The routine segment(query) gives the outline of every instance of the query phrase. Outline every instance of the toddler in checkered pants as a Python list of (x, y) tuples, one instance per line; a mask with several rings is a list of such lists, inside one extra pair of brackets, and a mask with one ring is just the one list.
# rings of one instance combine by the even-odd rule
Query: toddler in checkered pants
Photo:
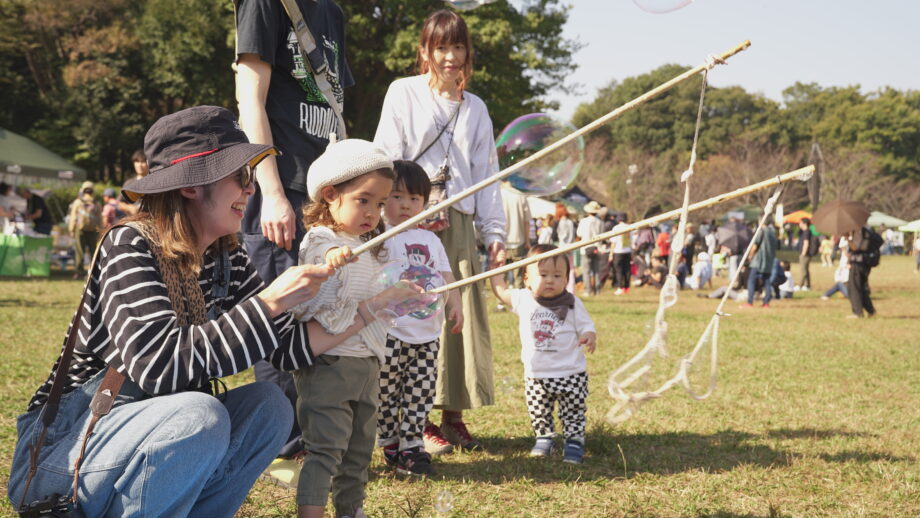
[[(526, 266), (524, 278), (526, 289), (509, 289), (503, 276), (491, 277), (492, 288), (495, 295), (519, 317), (519, 329), (522, 346), (521, 358), (525, 369), (525, 392), (527, 405), (536, 439), (529, 455), (537, 457), (549, 457), (555, 449), (553, 407), (558, 402), (565, 441), (563, 462), (581, 464), (584, 454), (588, 381), (584, 351), (593, 352), (596, 345), (596, 334), (594, 325), (582, 302), (566, 289), (570, 267), (567, 256), (562, 254)], [(542, 244), (531, 248), (528, 257), (554, 250), (555, 246)], [(497, 257), (498, 264), (502, 264), (504, 257)]]
[[(423, 430), (434, 401), (437, 376), (439, 340), (444, 321), (443, 315), (423, 320), (407, 315), (396, 319), (395, 325), (389, 329), (386, 344), (385, 359), (380, 368), (380, 400), (377, 429), (378, 443), (383, 449), (385, 461), (401, 474), (418, 475), (433, 475), (430, 453), (424, 449)], [(442, 243), (433, 232), (415, 227), (404, 231), (385, 242), (388, 261), (399, 261), (407, 278), (424, 279), (429, 272), (439, 272), (446, 282), (453, 282), (450, 264)], [(384, 208), (384, 217), (387, 224), (395, 226), (418, 214), (427, 204), (432, 185), (427, 173), (412, 161), (396, 160), (393, 165), (397, 178)], [(454, 289), (447, 298), (447, 316), (453, 323), (451, 330), (455, 334), (462, 329), (463, 316), (459, 293)], [(420, 287), (428, 290), (441, 284), (432, 279)]]

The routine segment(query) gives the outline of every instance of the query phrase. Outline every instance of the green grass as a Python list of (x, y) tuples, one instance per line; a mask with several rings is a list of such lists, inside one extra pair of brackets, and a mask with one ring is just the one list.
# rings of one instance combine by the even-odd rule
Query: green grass
[[(515, 316), (507, 313), (491, 314), (495, 363), (496, 405), (467, 413), (472, 430), (484, 441), (487, 452), (449, 455), (436, 460), (437, 479), (418, 481), (396, 478), (374, 454), (366, 510), (373, 517), (485, 516), (719, 516), (728, 517), (793, 516), (920, 516), (920, 289), (920, 275), (912, 273), (914, 259), (886, 257), (870, 279), (879, 315), (875, 319), (847, 320), (848, 303), (840, 297), (824, 303), (814, 291), (766, 309), (739, 310), (736, 302), (726, 306), (732, 316), (722, 320), (719, 354), (719, 386), (710, 400), (691, 401), (679, 387), (644, 406), (634, 418), (614, 428), (603, 419), (612, 402), (605, 388), (607, 374), (643, 347), (658, 299), (652, 290), (636, 290), (627, 297), (614, 297), (610, 290), (585, 302), (598, 327), (599, 348), (588, 360), (591, 385), (586, 463), (579, 467), (527, 458), (531, 433), (523, 397)], [(51, 367), (81, 289), (77, 282), (56, 278), (49, 280), (0, 280), (0, 362), (3, 396), (0, 405), (0, 480), (5, 486), (15, 439), (15, 418)], [(668, 314), (671, 358), (655, 359), (655, 383), (672, 376), (678, 358), (692, 348), (718, 301), (697, 298), (687, 290)], [(238, 516), (291, 516), (294, 512), (294, 492), (259, 482)], [(445, 515), (433, 510), (435, 495), (444, 490), (453, 494), (453, 509)], [(816, 287), (830, 286), (832, 269), (812, 266)], [(708, 354), (699, 359), (695, 385), (702, 389), (707, 380)], [(230, 379), (231, 386), (251, 380), (248, 372)], [(11, 507), (1, 508), (0, 517), (14, 516)]]

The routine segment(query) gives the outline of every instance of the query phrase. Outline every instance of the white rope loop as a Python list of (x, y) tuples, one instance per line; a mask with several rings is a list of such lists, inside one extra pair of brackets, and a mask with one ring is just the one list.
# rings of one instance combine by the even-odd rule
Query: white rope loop
[[(702, 74), (701, 88), (689, 166), (681, 175), (680, 180), (684, 185), (684, 197), (677, 230), (672, 238), (668, 274), (660, 293), (653, 333), (643, 350), (609, 376), (608, 391), (615, 401), (606, 418), (613, 424), (619, 424), (635, 414), (643, 403), (659, 397), (677, 383), (682, 383), (689, 394), (696, 399), (704, 399), (714, 391), (716, 383), (716, 371), (717, 323), (719, 316), (715, 315), (692, 352), (681, 360), (678, 373), (655, 391), (627, 392), (629, 386), (635, 383), (645, 384), (651, 371), (654, 353), (667, 358), (667, 335), (668, 325), (665, 319), (666, 310), (676, 304), (678, 299), (678, 281), (675, 274), (685, 240), (687, 220), (689, 212), (689, 180), (693, 176), (696, 159), (709, 70), (725, 61), (711, 54), (707, 59), (707, 65)], [(712, 358), (710, 386), (703, 395), (697, 395), (692, 390), (689, 379), (689, 371), (697, 354), (709, 337), (712, 337)], [(639, 367), (628, 376), (621, 378), (623, 374), (639, 364)]]

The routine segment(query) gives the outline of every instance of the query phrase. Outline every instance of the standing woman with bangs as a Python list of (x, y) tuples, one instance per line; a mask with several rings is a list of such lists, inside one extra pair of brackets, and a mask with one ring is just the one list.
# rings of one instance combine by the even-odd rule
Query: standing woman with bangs
[[(393, 81), (387, 92), (375, 140), (393, 159), (412, 160), (424, 168), (432, 180), (433, 188), (429, 204), (436, 204), (495, 174), (499, 169), (492, 124), (485, 102), (465, 89), (472, 74), (473, 51), (469, 32), (463, 18), (451, 10), (439, 10), (430, 15), (423, 24), (418, 47), (418, 75)], [(463, 420), (463, 410), (493, 404), (492, 354), (485, 298), (479, 284), (460, 288), (464, 322), (461, 334), (442, 333), (435, 407), (443, 410), (440, 428), (428, 421), (423, 432), (427, 453), (435, 455), (450, 452), (455, 445), (465, 450), (478, 450), (482, 447), (470, 434)], [(498, 183), (462, 200), (419, 226), (436, 232), (445, 247), (454, 276), (459, 280), (480, 273), (475, 235), (488, 247), (491, 265), (500, 250), (504, 250), (505, 220)]]

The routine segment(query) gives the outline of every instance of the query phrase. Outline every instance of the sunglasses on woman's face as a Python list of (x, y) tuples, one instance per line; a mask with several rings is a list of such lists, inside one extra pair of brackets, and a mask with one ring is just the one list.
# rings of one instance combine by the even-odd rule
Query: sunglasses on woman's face
[(239, 171), (236, 176), (239, 182), (241, 189), (246, 189), (250, 187), (255, 181), (255, 177), (254, 168), (248, 164), (245, 164)]

